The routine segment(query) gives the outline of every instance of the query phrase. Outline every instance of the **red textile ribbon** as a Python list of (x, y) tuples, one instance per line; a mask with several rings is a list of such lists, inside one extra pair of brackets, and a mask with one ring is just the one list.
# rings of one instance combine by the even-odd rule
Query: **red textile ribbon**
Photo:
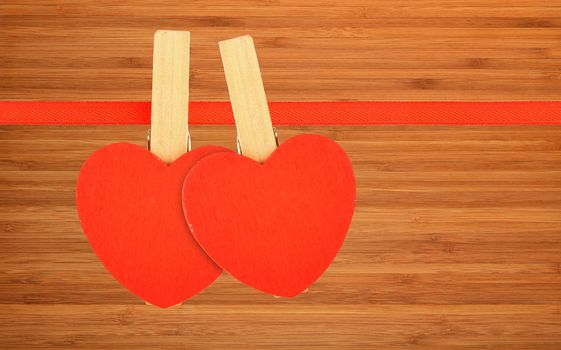
[[(463, 125), (554, 125), (561, 124), (561, 102), (544, 101), (484, 102), (362, 101), (358, 102), (270, 102), (269, 106), (273, 125), (370, 125), (403, 124)], [(150, 124), (150, 102), (87, 101), (63, 102), (20, 101), (0, 101), (0, 124)], [(189, 124), (234, 124), (230, 102), (224, 102), (190, 101)]]

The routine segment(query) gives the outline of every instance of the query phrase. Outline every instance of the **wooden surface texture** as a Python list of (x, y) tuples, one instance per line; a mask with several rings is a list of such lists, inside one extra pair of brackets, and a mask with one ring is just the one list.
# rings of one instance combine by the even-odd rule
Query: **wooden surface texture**
[[(226, 274), (200, 295), (178, 307), (162, 310), (144, 304), (119, 285), (102, 267), (80, 229), (75, 207), (75, 183), (80, 165), (91, 152), (108, 143), (124, 140), (144, 145), (147, 126), (0, 126), (0, 349), (224, 349), (561, 349), (561, 127), (447, 127), (443, 126), (279, 127), (280, 141), (305, 132), (324, 134), (339, 142), (352, 159), (357, 178), (357, 210), (343, 248), (330, 269), (308, 292), (294, 299), (277, 299), (243, 286)], [(227, 91), (217, 41), (248, 34), (254, 37), (269, 100), (480, 100), (559, 99), (561, 88), (561, 2), (548, 0), (456, 0), (334, 1), (258, 0), (178, 1), (4, 1), (0, 3), (0, 99), (85, 100), (150, 100), (151, 90), (152, 39), (155, 29), (191, 30), (191, 100), (227, 100)], [(194, 148), (209, 144), (236, 147), (234, 126), (199, 126), (190, 128)]]

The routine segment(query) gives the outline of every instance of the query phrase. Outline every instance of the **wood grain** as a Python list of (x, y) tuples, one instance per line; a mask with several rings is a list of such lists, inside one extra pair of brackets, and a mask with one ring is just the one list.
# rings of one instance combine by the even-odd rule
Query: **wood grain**
[(561, 87), (561, 3), (554, 0), (349, 0), (344, 2), (332, 0), (313, 0), (306, 2), (298, 0), (190, 0), (188, 4), (172, 0), (150, 1), (17, 0), (3, 0), (0, 4), (0, 93), (1, 99), (24, 99), (151, 100), (152, 34), (159, 28), (191, 31), (191, 100), (227, 100), (228, 96), (217, 44), (221, 40), (248, 34), (255, 39), (268, 98), (272, 101), (291, 100), (467, 100), (559, 99)]
[[(423, 126), (279, 128), (280, 141), (300, 133), (319, 133), (333, 138), (347, 151), (354, 165), (357, 181), (357, 208), (347, 239), (332, 266), (306, 293), (294, 299), (277, 299), (244, 286), (226, 274), (195, 298), (174, 309), (162, 310), (147, 306), (124, 289), (105, 271), (80, 229), (75, 208), (75, 181), (82, 161), (96, 149), (110, 142), (125, 141), (143, 144), (147, 126), (1, 126), (0, 143), (0, 309), (0, 348), (68, 348), (177, 349), (181, 348), (218, 349), (227, 346), (236, 349), (289, 348), (297, 346), (312, 349), (362, 349), (366, 347), (437, 349), (483, 348), (558, 349), (561, 345), (561, 127), (439, 127)], [(236, 130), (233, 126), (199, 126), (191, 128), (195, 148), (210, 144), (235, 147)]]
[[(301, 133), (321, 133), (339, 142), (351, 157), (357, 178), (357, 210), (347, 240), (333, 265), (309, 292), (291, 300), (273, 298), (241, 285), (227, 275), (190, 302), (164, 311), (143, 304), (112, 279), (95, 256), (80, 229), (75, 208), (75, 183), (80, 165), (92, 151), (111, 142), (128, 141), (144, 145), (147, 126), (0, 126), (0, 345), (1, 349), (155, 349), (286, 349), (290, 348), (321, 349), (561, 349), (561, 127), (436, 127), (424, 126), (279, 128), (280, 141)], [(152, 37), (156, 29), (191, 30), (191, 100), (228, 100), (217, 41), (249, 33), (255, 40), (269, 100), (364, 100), (368, 99), (469, 100), (559, 99), (561, 55), (561, 6), (557, 1), (533, 0), (397, 0), (303, 1), (290, 0), (188, 1), (51, 1), (31, 0), (0, 2), (0, 99), (98, 100), (149, 100), (151, 95)], [(233, 126), (191, 127), (194, 148), (213, 143), (235, 149), (236, 132)]]

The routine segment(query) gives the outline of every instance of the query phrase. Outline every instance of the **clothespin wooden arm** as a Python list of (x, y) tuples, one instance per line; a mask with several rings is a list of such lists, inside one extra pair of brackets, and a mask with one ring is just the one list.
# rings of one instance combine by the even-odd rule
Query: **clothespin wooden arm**
[(155, 34), (154, 39), (153, 68), (150, 150), (163, 161), (169, 164), (188, 151), (188, 113), (189, 91), (189, 61), (190, 33), (185, 31), (158, 30)]
[(277, 144), (270, 116), (258, 61), (253, 41), (250, 36), (244, 36), (219, 42), (219, 45), (238, 134), (238, 139), (243, 155), (259, 162), (264, 162), (276, 148)]

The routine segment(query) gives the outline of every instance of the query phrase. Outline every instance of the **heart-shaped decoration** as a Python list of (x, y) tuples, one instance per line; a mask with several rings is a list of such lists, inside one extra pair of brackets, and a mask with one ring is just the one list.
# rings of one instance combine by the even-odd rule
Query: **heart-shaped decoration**
[(303, 291), (326, 270), (344, 241), (353, 214), (355, 201), (355, 182), (352, 166), (344, 151), (336, 143), (325, 137), (316, 135), (301, 135), (288, 140), (274, 151), (264, 164), (233, 153), (218, 153), (206, 157), (194, 166), (187, 176), (183, 190), (183, 204), (186, 217), (194, 236), (210, 257), (221, 267), (243, 283), (273, 295), (291, 297)]
[(222, 271), (203, 251), (192, 236), (184, 218), (181, 200), (181, 190), (186, 174), (198, 161), (209, 155), (227, 150), (219, 147), (202, 147), (185, 154), (168, 166), (153, 154), (141, 147), (125, 143), (115, 143), (99, 149), (88, 158), (81, 169), (77, 185), (77, 208), (82, 227), (92, 247), (104, 265), (119, 282), (139, 297), (157, 306), (166, 307), (177, 304), (195, 295), (213, 282)]

